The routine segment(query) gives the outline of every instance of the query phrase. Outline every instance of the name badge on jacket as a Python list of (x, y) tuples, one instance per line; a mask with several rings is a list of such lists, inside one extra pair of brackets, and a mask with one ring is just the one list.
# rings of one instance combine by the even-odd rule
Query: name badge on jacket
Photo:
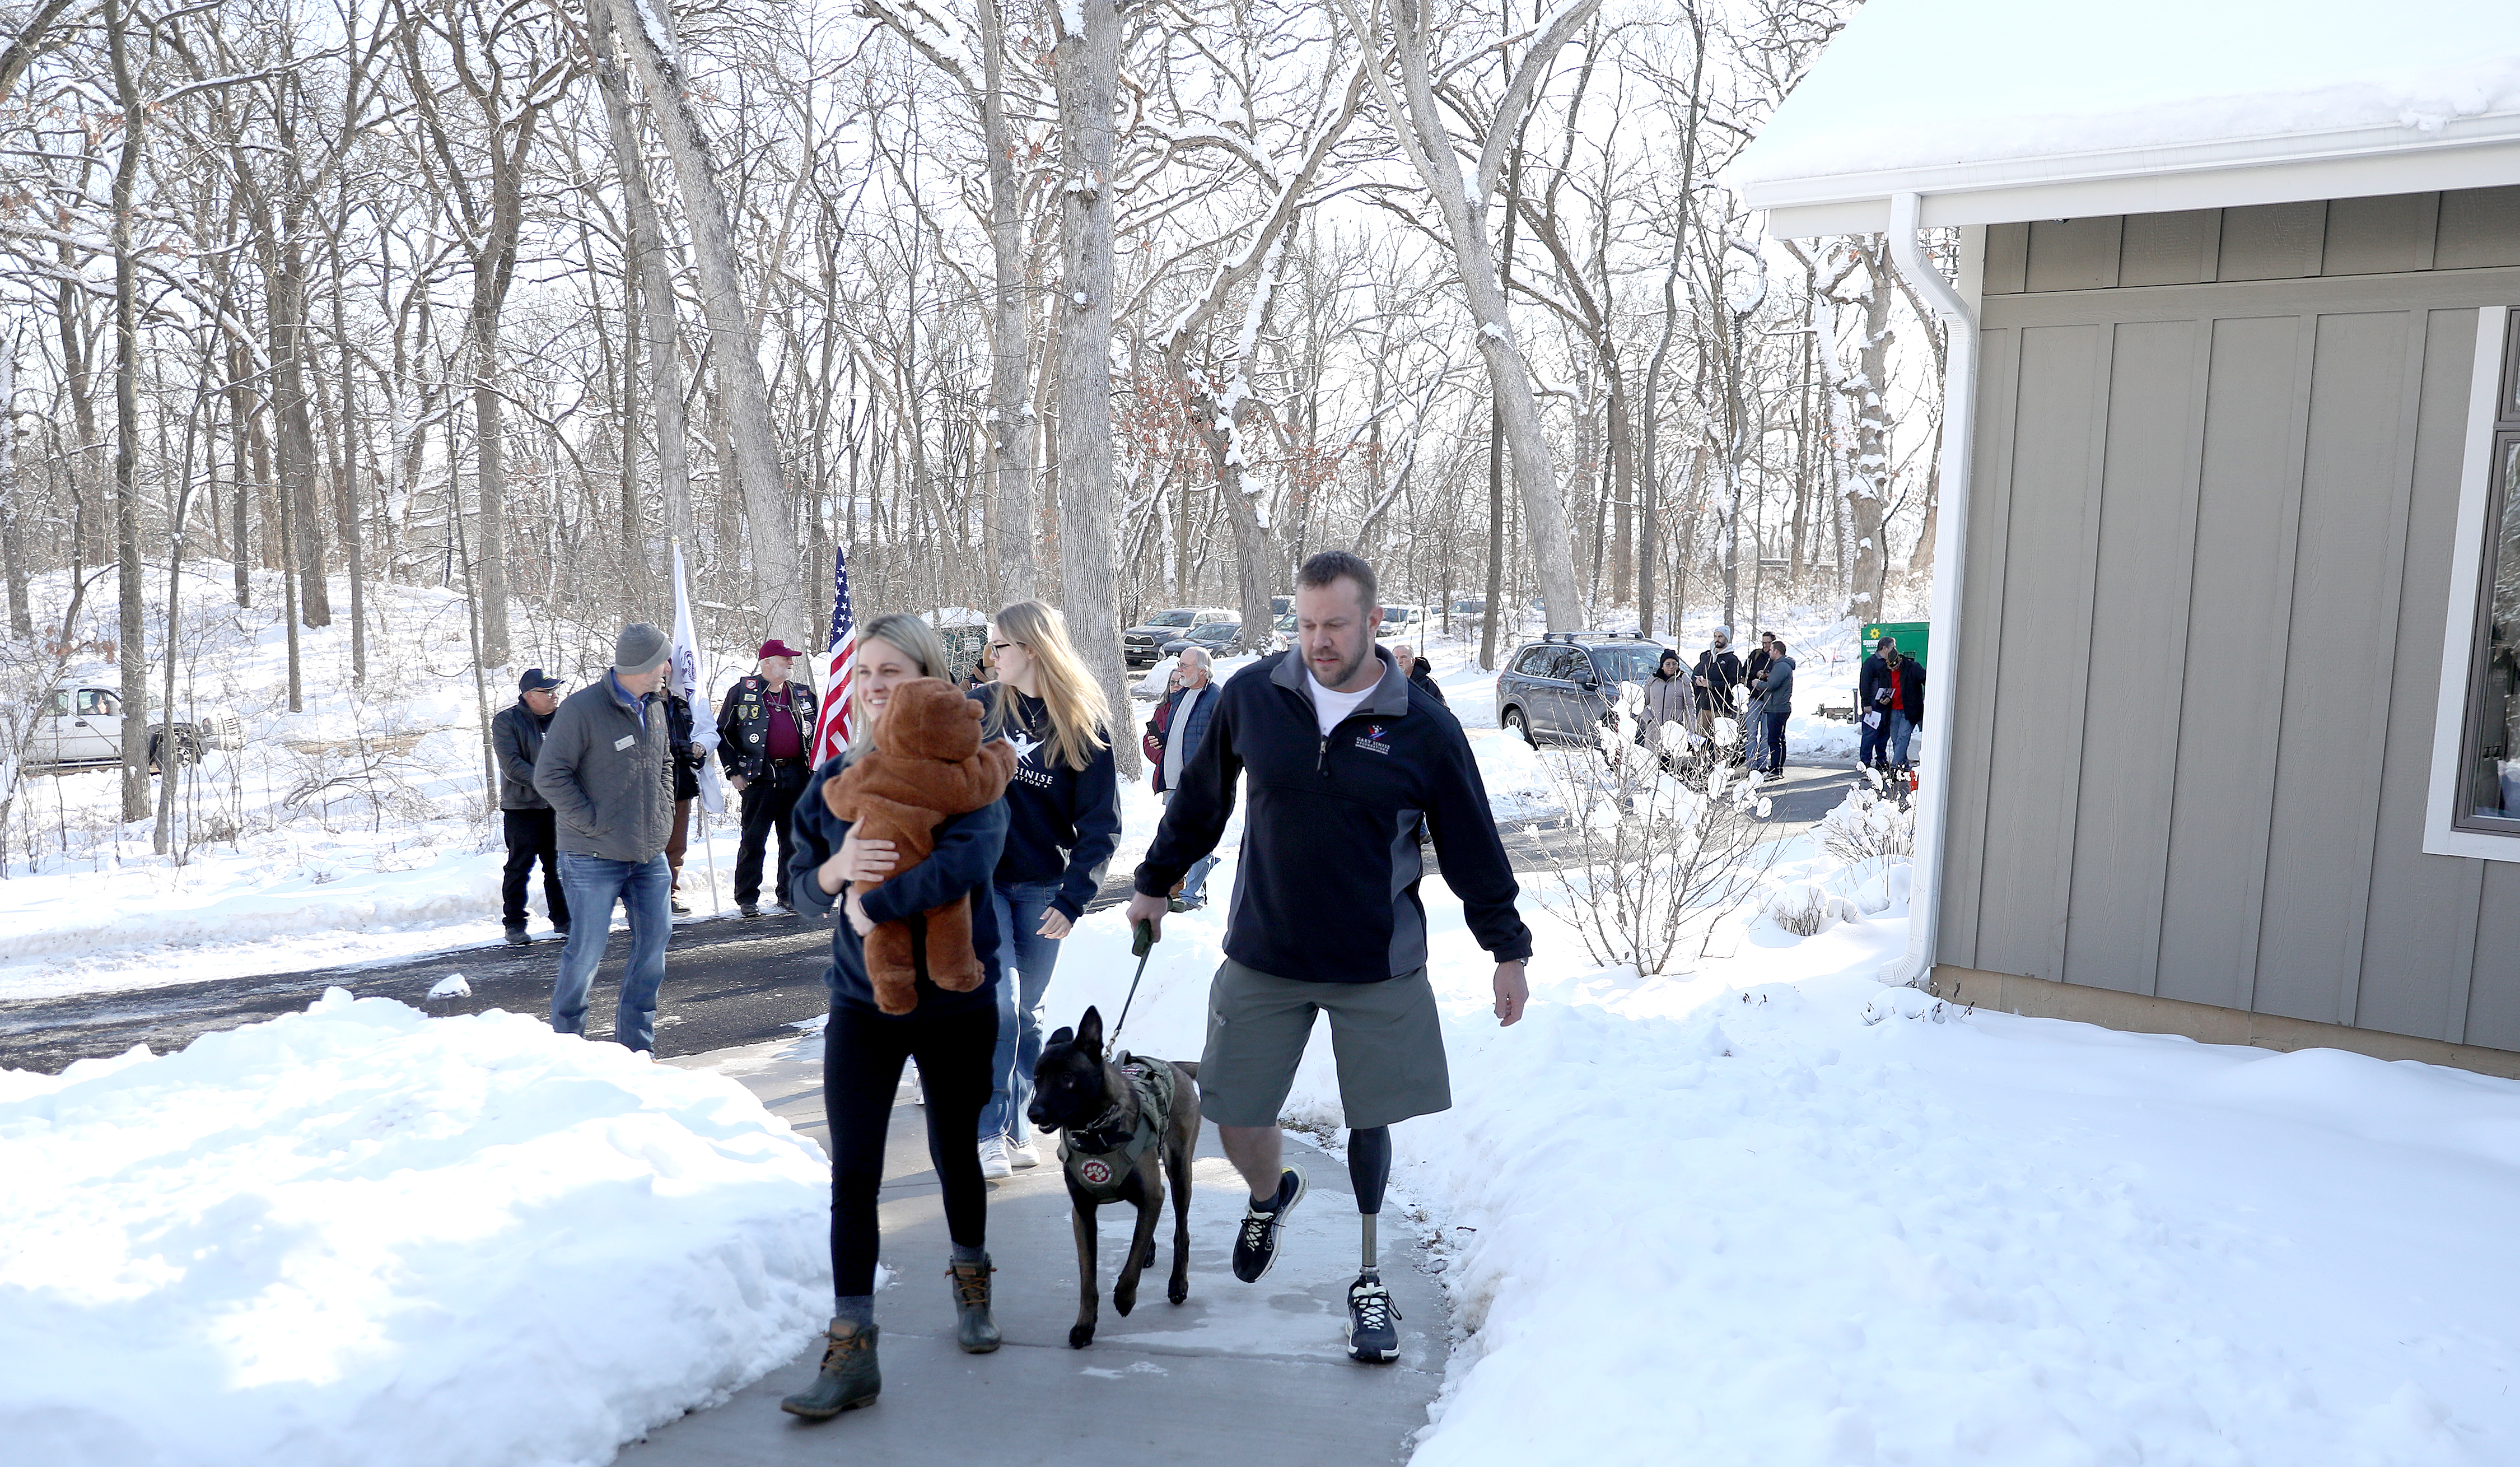
[(625, 751), (631, 748), (636, 742), (635, 736), (623, 736), (612, 746), (616, 752)]

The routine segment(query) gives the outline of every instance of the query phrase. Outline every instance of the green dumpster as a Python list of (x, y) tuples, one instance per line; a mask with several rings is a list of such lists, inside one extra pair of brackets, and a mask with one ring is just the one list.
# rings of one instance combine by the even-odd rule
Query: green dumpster
[(1930, 666), (1928, 644), (1929, 623), (1924, 621), (1894, 621), (1865, 624), (1862, 635), (1862, 650), (1865, 657), (1872, 656), (1881, 637), (1887, 636), (1893, 640), (1905, 656), (1914, 659), (1921, 665)]

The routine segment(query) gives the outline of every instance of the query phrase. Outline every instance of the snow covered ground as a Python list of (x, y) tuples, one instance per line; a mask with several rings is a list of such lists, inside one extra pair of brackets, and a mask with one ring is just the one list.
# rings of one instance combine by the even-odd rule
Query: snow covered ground
[(554, 1035), (540, 1020), (495, 1012), (444, 1019), (336, 989), (304, 1013), (202, 1037), (180, 1053), (79, 1062), (59, 1077), (0, 1071), (0, 1458), (29, 1467), (569, 1464), (608, 1462), (620, 1441), (731, 1393), (797, 1353), (829, 1311), (828, 1169), (822, 1154), (730, 1078), (637, 1061), (617, 1046)]
[[(1873, 977), (1906, 943), (1904, 881), (1843, 867), (1797, 840), (1776, 874), (1881, 909), (1799, 940), (1749, 910), (1719, 924), (1708, 958), (1672, 977), (1590, 969), (1570, 932), (1526, 901), (1539, 943), (1531, 1013), (1510, 1031), (1489, 1016), (1489, 974), (1448, 895), (1429, 883), (1435, 978), (1446, 1014), (1456, 1109), (1399, 1126), (1397, 1191), (1430, 1239), (1455, 1302), (1457, 1341), (1446, 1390), (1415, 1467), (1553, 1462), (1788, 1465), (2479, 1463), (2520, 1461), (2520, 1283), (2500, 1262), (2520, 1201), (2520, 1083), (2322, 1050), (2286, 1055), (1955, 1009)], [(1128, 1047), (1195, 1056), (1224, 922), (1215, 910), (1172, 918), (1129, 1020)], [(1050, 1001), (1053, 1023), (1071, 1023), (1089, 1001), (1115, 1015), (1131, 968), (1115, 912), (1087, 920), (1063, 960)], [(1326, 1040), (1318, 1031), (1289, 1103), (1289, 1123), (1328, 1130), (1340, 1123)]]

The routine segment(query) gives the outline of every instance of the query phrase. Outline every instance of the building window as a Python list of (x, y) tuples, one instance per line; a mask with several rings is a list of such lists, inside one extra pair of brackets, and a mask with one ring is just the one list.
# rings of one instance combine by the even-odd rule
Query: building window
[(2460, 829), (2486, 834), (2520, 836), (2520, 309), (2501, 313), (2501, 350), (2494, 402), (2478, 588), (2453, 825)]

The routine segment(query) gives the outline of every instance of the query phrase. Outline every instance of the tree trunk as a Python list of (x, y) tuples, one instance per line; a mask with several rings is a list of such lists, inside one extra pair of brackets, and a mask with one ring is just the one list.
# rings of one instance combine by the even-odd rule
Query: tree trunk
[(1000, 0), (978, 0), (985, 82), (981, 104), (983, 139), (988, 156), (993, 289), (990, 324), (992, 361), (988, 436), (998, 534), (997, 559), (1003, 598), (1010, 603), (1036, 595), (1038, 577), (1033, 536), (1032, 473), (1034, 424), (1027, 409), (1028, 365), (1020, 186), (1013, 161), (1013, 140), (1004, 106), (1004, 22)]
[(15, 453), (15, 430), (16, 355), (14, 342), (8, 350), (0, 353), (0, 575), (6, 575), (9, 622), (12, 634), (22, 638), (33, 637), (26, 559), (20, 528), (19, 509), (22, 496), (18, 486)]
[(251, 370), (243, 344), (230, 344), (226, 371), (230, 420), (234, 558), (233, 581), (236, 604), (241, 610), (251, 607), (251, 579), (250, 504), (254, 496), (248, 486), (251, 399), (245, 383)]
[(1876, 241), (1862, 252), (1868, 293), (1865, 301), (1864, 336), (1859, 352), (1859, 379), (1840, 388), (1854, 411), (1855, 472), (1848, 483), (1849, 533), (1854, 537), (1854, 567), (1846, 615), (1862, 620), (1878, 618), (1887, 563), (1883, 542), (1883, 513), (1889, 477), (1888, 414), (1882, 399), (1892, 334), (1889, 328), (1891, 290), (1884, 248)]
[(335, 309), (337, 338), (345, 344), (339, 386), (338, 434), (338, 451), (335, 481), (337, 531), (345, 551), (350, 606), (350, 644), (353, 682), (364, 685), (368, 670), (368, 648), (366, 632), (366, 571), (358, 500), (351, 376), (346, 345), (348, 339), (337, 268)]
[(729, 209), (718, 179), (718, 166), (673, 57), (665, 48), (675, 44), (661, 7), (651, 9), (637, 0), (609, 0), (614, 23), (647, 90), (651, 110), (672, 160), (691, 235), (703, 306), (712, 337), (722, 406), (751, 533), (751, 587), (759, 619), (752, 629), (766, 635), (803, 635), (803, 562), (789, 541), (791, 519), (779, 457), (777, 436), (751, 320), (743, 305)]
[(1598, 8), (1598, 0), (1580, 0), (1552, 14), (1552, 24), (1526, 54), (1491, 126), (1490, 157), (1482, 159), (1480, 198), (1470, 198), (1434, 92), (1428, 39), (1420, 23), (1420, 0), (1396, 0), (1394, 33), (1407, 98), (1406, 110), (1385, 102), (1412, 160), (1441, 213), (1502, 420), (1516, 487), (1523, 504), (1524, 533), (1546, 603), (1546, 624), (1552, 631), (1579, 630), (1588, 619), (1577, 583), (1573, 550), (1537, 403), (1515, 335), (1487, 236), (1487, 192), (1498, 166), (1492, 152), (1502, 135), (1517, 130), (1537, 69)]
[(103, 559), (103, 516), (96, 506), (103, 434), (95, 411), (92, 355), (86, 344), (79, 306), (83, 298), (77, 287), (65, 282), (58, 291), (57, 302), (65, 387), (70, 399), (76, 444), (65, 461), (69, 471), (74, 508), (73, 554), (80, 562), (92, 564)]
[(306, 338), (304, 273), (293, 237), (276, 241), (277, 263), (268, 280), (273, 387), (270, 395), (274, 409), (279, 491), (287, 502), (292, 570), (296, 579), (298, 611), (302, 624), (312, 628), (330, 625), (331, 616), (325, 573), (325, 552), (316, 493), (316, 448), (304, 377)]
[[(1115, 282), (1110, 186), (1122, 23), (1113, 0), (1072, 0), (1062, 11), (1054, 63), (1059, 113), (1063, 185), (1059, 192), (1061, 268), (1058, 366), (1058, 516), (1064, 603), (1079, 654), (1109, 701), (1114, 718), (1125, 721), (1130, 708), (1117, 633), (1120, 623), (1114, 549), (1110, 348)], [(1114, 731), (1111, 745), (1121, 779), (1134, 780), (1141, 767), (1137, 745)]]
[(1624, 377), (1613, 348), (1604, 355), (1603, 367), (1608, 377), (1606, 419), (1613, 524), (1609, 597), (1603, 598), (1614, 604), (1628, 600), (1634, 584), (1635, 496), (1634, 432)]
[(147, 673), (148, 649), (139, 544), (139, 488), (136, 476), (139, 441), (137, 287), (131, 222), (142, 150), (144, 117), (126, 48), (126, 12), (120, 0), (108, 0), (105, 23), (122, 129), (112, 187), (112, 240), (115, 270), (114, 321), (116, 412), (113, 473), (119, 615), (118, 651), (121, 702), (121, 818), (128, 823), (150, 815)]

